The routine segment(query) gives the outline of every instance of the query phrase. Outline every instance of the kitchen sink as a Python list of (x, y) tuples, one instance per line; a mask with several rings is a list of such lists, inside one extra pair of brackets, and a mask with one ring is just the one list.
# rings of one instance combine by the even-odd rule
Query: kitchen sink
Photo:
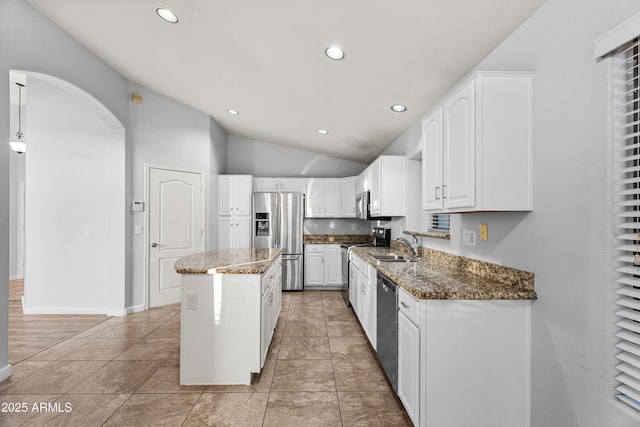
[(417, 260), (416, 259), (402, 255), (388, 254), (390, 255), (371, 255), (372, 257), (378, 261), (385, 262), (414, 262)]

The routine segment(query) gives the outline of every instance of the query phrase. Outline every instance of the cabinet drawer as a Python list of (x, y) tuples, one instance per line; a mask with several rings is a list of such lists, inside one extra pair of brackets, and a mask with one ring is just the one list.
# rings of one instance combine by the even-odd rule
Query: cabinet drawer
[(403, 288), (399, 288), (398, 297), (398, 305), (399, 311), (405, 314), (410, 320), (416, 324), (420, 324), (419, 318), (420, 308), (420, 301), (418, 300), (405, 290)]
[(325, 247), (324, 249), (324, 245), (316, 244), (308, 244), (306, 245), (305, 246), (305, 252), (310, 253), (324, 253)]

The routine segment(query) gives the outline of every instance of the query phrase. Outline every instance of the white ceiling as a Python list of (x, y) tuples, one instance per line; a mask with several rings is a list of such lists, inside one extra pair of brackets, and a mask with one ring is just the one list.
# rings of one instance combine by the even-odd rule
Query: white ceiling
[[(393, 141), (525, 20), (543, 4), (544, 0), (156, 0), (26, 0), (129, 79), (211, 115), (228, 133), (361, 162), (368, 163)], [(179, 24), (169, 24), (155, 14), (156, 7), (169, 8), (179, 17)], [(335, 44), (343, 48), (346, 54), (342, 61), (329, 60), (324, 54), (324, 49)], [(389, 107), (396, 102), (408, 106), (406, 113), (394, 113)], [(227, 114), (227, 108), (239, 111), (238, 117)], [(317, 134), (317, 129), (328, 129), (329, 135)]]

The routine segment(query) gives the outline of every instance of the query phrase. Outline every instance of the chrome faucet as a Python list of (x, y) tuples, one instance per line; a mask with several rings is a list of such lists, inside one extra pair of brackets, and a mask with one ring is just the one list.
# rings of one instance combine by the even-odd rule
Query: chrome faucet
[(405, 244), (411, 249), (413, 257), (418, 257), (418, 254), (416, 250), (412, 244), (406, 239), (402, 237), (399, 237), (394, 239), (394, 240)]

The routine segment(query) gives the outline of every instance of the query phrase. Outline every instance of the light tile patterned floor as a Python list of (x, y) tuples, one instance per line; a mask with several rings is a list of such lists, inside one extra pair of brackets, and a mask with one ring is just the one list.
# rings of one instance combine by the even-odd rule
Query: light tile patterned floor
[[(346, 308), (338, 291), (306, 291), (283, 294), (283, 306), (265, 367), (250, 386), (180, 387), (179, 382), (179, 352), (180, 308), (176, 305), (159, 308), (121, 318), (106, 318), (102, 316), (50, 316), (22, 315), (19, 300), (10, 301), (10, 362), (13, 366), (13, 376), (0, 384), (0, 408), (10, 412), (0, 412), (1, 426), (231, 426), (396, 426), (411, 425), (406, 413), (392, 391), (351, 309)], [(26, 412), (16, 412), (18, 402), (26, 404)], [(33, 408), (46, 403), (48, 411), (38, 412)]]

